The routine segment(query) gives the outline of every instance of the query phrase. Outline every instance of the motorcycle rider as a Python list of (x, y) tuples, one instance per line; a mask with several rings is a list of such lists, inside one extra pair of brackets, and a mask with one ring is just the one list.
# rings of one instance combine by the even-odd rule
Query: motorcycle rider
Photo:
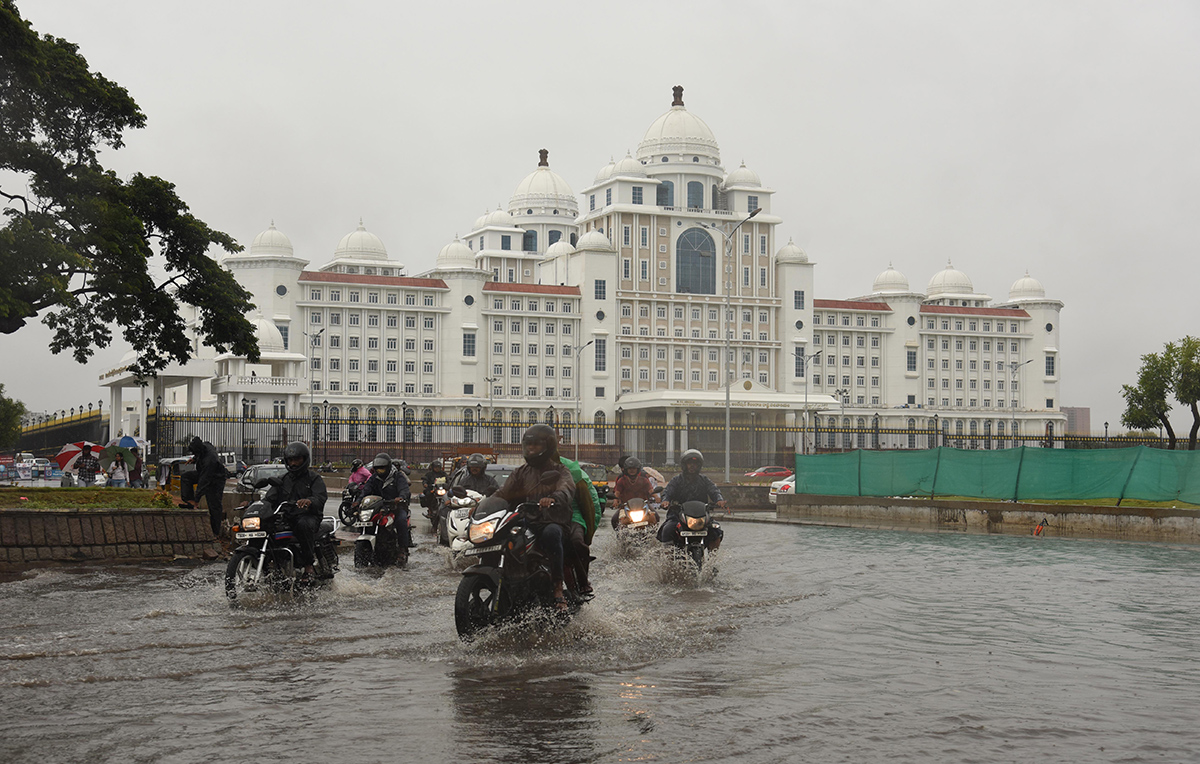
[(300, 512), (289, 520), (298, 539), (300, 548), (300, 563), (303, 567), (305, 576), (311, 578), (314, 574), (315, 542), (327, 497), (326, 485), (319, 473), (311, 468), (311, 456), (308, 446), (301, 442), (292, 442), (284, 449), (284, 460), (287, 470), (277, 485), (273, 484), (264, 497), (264, 503), (273, 508), (284, 502), (294, 502)]
[(362, 460), (355, 458), (351, 464), (351, 473), (348, 479), (348, 485), (360, 485), (366, 482), (371, 477), (371, 470), (364, 465)]
[(437, 510), (437, 501), (433, 494), (438, 480), (442, 480), (443, 484), (448, 483), (448, 477), (440, 460), (435, 459), (431, 461), (429, 468), (423, 477), (423, 491), (420, 502), (422, 507), (427, 509), (426, 516)]
[(536, 502), (541, 510), (541, 516), (532, 526), (538, 537), (538, 544), (550, 562), (556, 608), (561, 612), (569, 608), (563, 593), (564, 539), (571, 523), (572, 505), (575, 495), (575, 483), (567, 467), (561, 462), (557, 449), (557, 436), (554, 429), (544, 424), (536, 424), (529, 427), (521, 437), (525, 463), (517, 468), (493, 496), (506, 501), (510, 506), (525, 502)]
[(571, 543), (574, 554), (573, 562), (578, 592), (583, 595), (588, 595), (594, 592), (589, 580), (590, 562), (594, 559), (590, 554), (590, 545), (602, 514), (602, 505), (597, 491), (590, 478), (578, 463), (560, 455), (560, 460), (568, 469), (575, 483), (575, 498), (572, 504), (572, 521), (567, 527), (567, 540)]
[[(651, 479), (643, 470), (640, 460), (632, 456), (623, 458), (622, 473), (615, 483), (614, 493), (618, 507), (631, 499), (639, 498), (648, 502), (652, 499), (655, 488)], [(614, 512), (611, 522), (614, 530), (618, 527), (620, 512)]]
[(487, 460), (481, 453), (473, 453), (468, 457), (465, 470), (455, 482), (455, 487), (461, 487), (481, 494), (486, 497), (491, 495), (497, 491), (499, 487), (494, 478), (486, 473)]
[[(663, 494), (663, 500), (669, 507), (666, 519), (658, 532), (659, 541), (674, 542), (679, 526), (679, 516), (675, 508), (689, 501), (703, 501), (725, 509), (726, 503), (720, 491), (712, 481), (701, 473), (703, 466), (703, 454), (695, 449), (689, 449), (683, 455), (681, 461), (682, 472), (669, 482)], [(719, 548), (724, 532), (715, 525), (709, 529), (705, 542), (710, 551), (715, 551)]]
[(411, 487), (406, 475), (391, 459), (387, 453), (381, 452), (374, 459), (371, 468), (371, 475), (364, 485), (354, 505), (356, 509), (367, 496), (378, 495), (385, 501), (395, 502), (395, 526), (398, 537), (398, 546), (402, 551), (415, 546), (412, 542), (409, 525), (409, 511), (408, 507), (411, 497)]

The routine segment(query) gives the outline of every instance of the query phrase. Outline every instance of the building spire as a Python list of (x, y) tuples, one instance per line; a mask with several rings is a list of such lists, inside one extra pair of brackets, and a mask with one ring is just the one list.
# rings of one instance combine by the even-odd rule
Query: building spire
[(673, 89), (674, 99), (671, 105), (674, 106), (684, 106), (683, 95), (684, 88), (680, 85), (676, 85)]

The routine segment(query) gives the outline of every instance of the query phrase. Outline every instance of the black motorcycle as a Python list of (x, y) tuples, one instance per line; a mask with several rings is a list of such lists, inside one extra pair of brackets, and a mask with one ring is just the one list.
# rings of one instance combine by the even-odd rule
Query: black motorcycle
[(420, 504), (425, 509), (424, 516), (431, 521), (431, 530), (437, 533), (441, 509), (449, 494), (446, 477), (438, 477), (434, 484), (426, 488), (421, 495)]
[(295, 503), (285, 502), (273, 509), (259, 499), (248, 506), (240, 522), (232, 528), (234, 538), (243, 543), (232, 554), (226, 568), (225, 591), (229, 600), (236, 600), (241, 594), (262, 591), (295, 594), (297, 587), (331, 580), (338, 567), (337, 542), (333, 536), (335, 524), (332, 518), (323, 518), (318, 529), (315, 547), (315, 580), (307, 583), (298, 579), (301, 571), (296, 563), (301, 548), (292, 521), (301, 512)]
[[(476, 507), (468, 531), (470, 546), (461, 553), (478, 561), (464, 572), (456, 594), (454, 611), (456, 629), (461, 641), (470, 642), (481, 630), (537, 609), (555, 612), (554, 588), (548, 560), (536, 545), (537, 536), (531, 525), (541, 521), (541, 508), (535, 503), (521, 503), (515, 509), (505, 506), (479, 516), (481, 504)], [(568, 602), (567, 617), (576, 613), (584, 601), (575, 588), (570, 564), (565, 566), (564, 595)]]
[(711, 529), (719, 529), (720, 525), (712, 519), (710, 505), (702, 501), (688, 501), (681, 505), (675, 504), (668, 510), (666, 524), (677, 524), (671, 542), (675, 550), (684, 554), (694, 562), (698, 569), (702, 568), (707, 548), (706, 540)]
[(358, 535), (354, 540), (354, 568), (363, 568), (372, 566), (381, 567), (392, 565), (403, 567), (407, 565), (409, 554), (408, 546), (400, 541), (400, 525), (408, 523), (407, 503), (402, 503), (397, 500), (386, 501), (377, 495), (366, 496), (356, 509), (352, 508), (343, 520), (346, 526), (353, 528)]

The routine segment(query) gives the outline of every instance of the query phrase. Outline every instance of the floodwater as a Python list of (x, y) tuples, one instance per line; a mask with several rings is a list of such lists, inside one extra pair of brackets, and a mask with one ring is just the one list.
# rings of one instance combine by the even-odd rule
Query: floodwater
[(408, 570), (373, 575), (350, 570), (347, 556), (334, 584), (310, 602), (260, 601), (232, 610), (221, 593), (222, 565), (44, 569), (0, 585), (0, 761), (23, 762), (480, 762), (829, 762), (1200, 761), (1200, 548), (1020, 537), (892, 532), (728, 522), (715, 574), (698, 581), (652, 556), (619, 560), (606, 528), (597, 539), (594, 576), (599, 596), (568, 626), (521, 625), (464, 647), (453, 633), (452, 600), (458, 578), (424, 533)]

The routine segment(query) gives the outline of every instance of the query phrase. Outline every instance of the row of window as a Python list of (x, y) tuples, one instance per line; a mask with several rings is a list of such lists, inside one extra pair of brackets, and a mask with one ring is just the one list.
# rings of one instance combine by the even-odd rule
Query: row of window
[[(687, 209), (700, 210), (705, 209), (705, 184), (699, 181), (688, 181), (686, 185)], [(674, 189), (674, 181), (662, 180), (656, 188), (656, 205), (662, 207), (675, 207)], [(712, 184), (710, 200), (713, 209), (728, 209), (727, 197), (717, 184)], [(631, 200), (634, 205), (644, 205), (644, 186), (631, 186)], [(758, 207), (758, 195), (748, 196), (747, 212), (751, 212)], [(613, 188), (606, 188), (604, 206), (611, 206), (613, 202)], [(596, 194), (589, 194), (589, 211), (596, 210)], [(669, 161), (667, 157), (663, 157), (663, 162)]]
[[(331, 311), (328, 316), (328, 326), (342, 326), (342, 313), (338, 311)], [(324, 317), (321, 311), (315, 310), (310, 313), (310, 324), (315, 326), (324, 324)], [(346, 325), (351, 326), (361, 326), (361, 313), (348, 313)], [(417, 328), (417, 316), (407, 313), (404, 317), (404, 328)], [(380, 327), (380, 314), (367, 314), (366, 326), (371, 327)], [(385, 323), (388, 328), (398, 328), (400, 318), (394, 314), (390, 314), (385, 317)], [(422, 320), (423, 329), (435, 329), (435, 321), (433, 316), (424, 316)]]
[[(658, 304), (655, 308), (656, 319), (667, 319), (667, 306)], [(629, 302), (621, 305), (621, 317), (633, 317), (633, 307)], [(741, 315), (742, 323), (751, 324), (754, 318), (754, 312), (750, 310), (742, 310)], [(649, 318), (650, 305), (642, 304), (638, 308), (638, 317), (643, 318)], [(684, 320), (685, 310), (681, 305), (673, 308), (673, 317), (677, 320)], [(758, 323), (765, 324), (770, 322), (770, 313), (766, 311), (758, 311)], [(701, 320), (702, 310), (697, 307), (693, 307), (690, 312), (691, 319), (695, 321)], [(711, 307), (707, 312), (708, 321), (714, 321), (718, 320), (719, 313), (717, 309)], [(735, 311), (727, 311), (727, 320), (734, 321)]]
[[(951, 323), (949, 319), (936, 320), (931, 318), (926, 318), (926, 326), (927, 330), (935, 330), (935, 324), (940, 324), (940, 331), (949, 331)], [(965, 322), (968, 331), (978, 331), (979, 322), (973, 320)], [(1000, 333), (1005, 333), (1005, 321), (995, 321), (995, 332)], [(957, 319), (953, 321), (955, 331), (964, 331), (964, 321)], [(982, 321), (982, 332), (992, 332), (992, 321)], [(1015, 322), (1010, 322), (1009, 327), (1009, 333), (1019, 333), (1019, 324)]]
[[(328, 289), (328, 301), (333, 302), (342, 302), (342, 289)], [(347, 302), (352, 303), (361, 303), (361, 290), (347, 290)], [(325, 293), (323, 289), (317, 288), (310, 288), (310, 297), (311, 301), (321, 301)], [(381, 292), (371, 291), (367, 293), (366, 304), (379, 304)], [(399, 295), (393, 291), (385, 294), (386, 305), (399, 305)], [(417, 295), (412, 293), (405, 293), (403, 297), (405, 306), (417, 306)], [(421, 301), (424, 306), (435, 306), (435, 296), (431, 294), (422, 294)]]
[[(688, 335), (683, 328), (675, 328), (669, 336), (666, 327), (657, 327), (651, 336), (650, 327), (640, 325), (636, 336), (649, 337), (649, 336), (664, 337), (672, 336), (676, 338), (682, 338), (689, 337), (695, 339), (706, 338), (702, 334), (702, 330), (697, 328), (691, 329)], [(633, 328), (629, 325), (621, 325), (621, 336), (634, 336)], [(707, 334), (707, 339), (719, 339), (718, 329), (708, 329)], [(752, 332), (747, 330), (741, 332), (741, 341), (752, 341)], [(758, 341), (770, 342), (769, 332), (758, 332)]]
[[(543, 333), (547, 335), (554, 335), (558, 329), (558, 324), (549, 321), (544, 324)], [(539, 334), (539, 323), (534, 321), (529, 321), (525, 326), (526, 334)], [(495, 333), (503, 333), (505, 330), (505, 321), (498, 319), (493, 320), (492, 328)], [(518, 320), (510, 321), (509, 328), (512, 333), (520, 333), (522, 330), (522, 322)], [(563, 323), (561, 326), (561, 335), (571, 335), (573, 331), (571, 323)]]
[[(950, 350), (950, 339), (935, 340), (934, 338), (926, 338), (926, 346), (928, 350), (935, 350), (939, 343), (941, 350)], [(976, 351), (979, 345), (978, 341), (974, 339), (967, 340), (967, 348), (971, 351)], [(1000, 339), (995, 342), (995, 350), (998, 352), (1004, 352), (1006, 343)], [(992, 349), (992, 343), (989, 339), (982, 341), (982, 350), (989, 353)], [(954, 339), (954, 349), (960, 351), (964, 349), (964, 341), (961, 339)], [(1007, 344), (1009, 345), (1009, 352), (1018, 353), (1018, 342), (1012, 342)]]
[[(530, 312), (541, 313), (539, 312), (552, 313), (556, 312), (559, 304), (557, 301), (548, 299), (543, 302), (536, 299), (525, 300), (518, 298), (508, 299), (509, 311), (520, 311), (524, 309)], [(505, 310), (506, 298), (493, 298), (492, 306), (493, 310)], [(574, 305), (568, 301), (561, 301), (561, 312), (565, 314), (572, 314)]]

